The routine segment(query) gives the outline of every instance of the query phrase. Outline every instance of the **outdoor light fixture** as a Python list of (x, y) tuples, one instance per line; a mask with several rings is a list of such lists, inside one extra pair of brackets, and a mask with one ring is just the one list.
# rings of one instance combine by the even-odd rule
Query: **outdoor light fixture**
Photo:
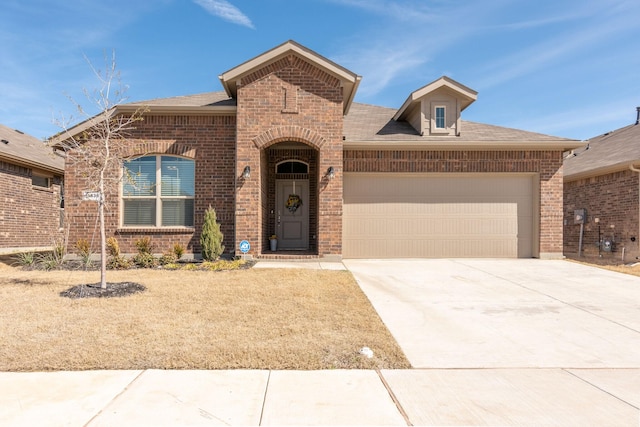
[(250, 166), (246, 165), (248, 166), (245, 166), (243, 171), (242, 174), (242, 178), (247, 179), (251, 178), (250, 177), (251, 169), (250, 171)]
[(327, 171), (326, 175), (329, 180), (333, 179), (335, 175), (335, 171), (333, 167), (334, 166), (330, 166), (327, 170)]

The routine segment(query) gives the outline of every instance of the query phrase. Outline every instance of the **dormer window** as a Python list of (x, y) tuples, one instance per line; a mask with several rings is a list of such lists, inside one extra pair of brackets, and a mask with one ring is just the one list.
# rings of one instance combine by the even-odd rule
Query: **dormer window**
[(445, 129), (446, 127), (445, 122), (445, 118), (446, 108), (443, 106), (436, 106), (435, 109), (435, 128), (438, 129)]

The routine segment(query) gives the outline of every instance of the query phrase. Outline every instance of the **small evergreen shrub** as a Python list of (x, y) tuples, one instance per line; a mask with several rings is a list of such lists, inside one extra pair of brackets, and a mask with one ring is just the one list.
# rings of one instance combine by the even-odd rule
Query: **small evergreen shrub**
[(200, 242), (202, 247), (202, 256), (205, 261), (216, 261), (224, 251), (224, 246), (222, 245), (223, 235), (220, 229), (220, 225), (217, 221), (215, 210), (210, 206), (205, 212), (203, 227), (200, 238)]

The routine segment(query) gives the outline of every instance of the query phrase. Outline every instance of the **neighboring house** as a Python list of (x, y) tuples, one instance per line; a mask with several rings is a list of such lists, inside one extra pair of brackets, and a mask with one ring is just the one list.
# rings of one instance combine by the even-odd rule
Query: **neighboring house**
[[(640, 255), (640, 220), (639, 216), (640, 204), (640, 107), (638, 107), (636, 123), (588, 140), (588, 149), (582, 148), (569, 153), (566, 157), (564, 165), (564, 210), (565, 216), (564, 239), (564, 251), (567, 256), (601, 257), (605, 260), (620, 262), (637, 259)], [(576, 215), (580, 215), (585, 211), (583, 225)]]
[(62, 237), (62, 186), (64, 170), (64, 160), (42, 141), (16, 130), (0, 125), (0, 253), (10, 253), (26, 251), (50, 250)]
[[(129, 114), (144, 104), (149, 110), (122, 148), (122, 156), (129, 158), (121, 187), (104, 195), (112, 208), (107, 215), (107, 235), (117, 237), (124, 253), (135, 253), (135, 241), (144, 235), (152, 238), (158, 252), (166, 251), (177, 241), (197, 255), (204, 212), (209, 205), (216, 209), (227, 253), (240, 255), (240, 242), (250, 242), (248, 255), (258, 257), (284, 256), (353, 258), (422, 257), (528, 257), (557, 258), (562, 256), (562, 152), (582, 146), (582, 142), (461, 120), (461, 112), (475, 101), (478, 93), (445, 76), (411, 93), (400, 109), (385, 108), (353, 102), (361, 77), (291, 40), (220, 75), (224, 91), (120, 105), (115, 114)], [(82, 190), (88, 190), (81, 168), (67, 164), (67, 210), (71, 242), (86, 236), (86, 224), (95, 223), (95, 202), (81, 201)], [(275, 234), (278, 240), (277, 251), (271, 252), (268, 238)], [(87, 125), (82, 123), (70, 131), (78, 135)]]

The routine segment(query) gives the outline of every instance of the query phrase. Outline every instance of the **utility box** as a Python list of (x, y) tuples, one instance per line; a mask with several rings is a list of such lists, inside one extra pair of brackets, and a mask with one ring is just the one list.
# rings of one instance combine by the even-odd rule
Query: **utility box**
[(574, 210), (574, 224), (584, 224), (586, 221), (586, 209), (576, 209), (578, 210)]
[(613, 241), (608, 239), (604, 239), (602, 242), (602, 247), (603, 251), (608, 252), (612, 252), (613, 250)]

